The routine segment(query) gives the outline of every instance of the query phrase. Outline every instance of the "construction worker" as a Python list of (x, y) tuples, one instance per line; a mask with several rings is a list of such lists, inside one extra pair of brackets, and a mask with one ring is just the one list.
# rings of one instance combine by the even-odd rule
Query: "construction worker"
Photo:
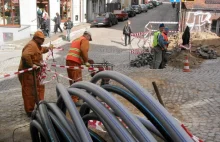
[(164, 27), (165, 27), (163, 23), (159, 25), (159, 31), (158, 31), (154, 33), (153, 44), (153, 50), (152, 50), (154, 55), (154, 59), (152, 67), (154, 69), (158, 69), (161, 63), (162, 57), (162, 50), (159, 44), (158, 38), (159, 40), (159, 36), (163, 31)]
[(167, 62), (167, 58), (166, 53), (168, 46), (170, 42), (168, 41), (168, 37), (169, 29), (168, 28), (164, 28), (163, 32), (160, 34), (163, 36), (164, 42), (164, 47), (162, 47), (162, 61), (159, 67), (159, 69), (161, 69), (165, 68)]
[[(84, 36), (82, 36), (78, 38), (73, 41), (72, 40), (71, 46), (67, 55), (66, 60), (66, 65), (69, 66), (75, 66), (79, 67), (84, 64), (88, 67), (90, 66), (90, 63), (88, 62), (89, 58), (88, 57), (89, 45), (89, 41), (92, 41), (91, 34), (89, 31), (85, 31), (83, 35)], [(82, 81), (82, 73), (81, 69), (67, 69), (68, 77), (75, 81), (69, 81), (69, 82), (71, 86), (74, 82), (81, 81)], [(72, 96), (72, 98), (76, 106), (81, 106), (83, 102), (80, 100), (79, 102), (79, 98), (76, 96)]]
[[(36, 31), (34, 35), (32, 40), (23, 48), (20, 63), (18, 70), (22, 70), (30, 68), (34, 68), (42, 66), (41, 63), (43, 61), (43, 57), (42, 54), (47, 53), (51, 48), (52, 50), (53, 46), (49, 47), (42, 47), (41, 45), (43, 44), (45, 37), (42, 31)], [(26, 72), (21, 74), (20, 73), (18, 77), (22, 87), (22, 94), (24, 103), (24, 107), (28, 117), (30, 117), (33, 110), (34, 110), (35, 102), (36, 102), (33, 90), (34, 90), (34, 80), (33, 75), (31, 70), (30, 72)], [(39, 100), (43, 100), (44, 98), (44, 94), (45, 86), (40, 84), (40, 81), (36, 79), (37, 81), (37, 91)], [(37, 74), (39, 71), (40, 70), (37, 70)]]

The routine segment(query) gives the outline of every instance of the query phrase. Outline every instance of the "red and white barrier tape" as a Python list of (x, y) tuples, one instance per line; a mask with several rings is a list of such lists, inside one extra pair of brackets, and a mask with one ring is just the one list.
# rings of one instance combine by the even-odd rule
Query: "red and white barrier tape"
[(193, 140), (195, 141), (193, 142), (202, 142), (204, 141), (195, 136), (187, 129), (185, 125), (181, 123), (178, 119), (174, 118), (180, 123), (181, 126), (192, 139)]
[[(175, 31), (169, 30), (170, 33), (178, 33), (178, 31)], [(151, 30), (154, 31), (159, 31), (157, 30)]]
[(32, 71), (33, 69), (37, 69), (35, 68), (29, 68), (27, 69), (15, 72), (10, 74), (0, 75), (0, 79), (3, 78), (5, 78), (15, 76), (19, 74), (21, 74), (25, 72)]
[(139, 32), (137, 33), (131, 33), (131, 36), (137, 37), (141, 37), (150, 32)]
[(87, 67), (83, 65), (79, 67), (75, 66), (71, 66), (57, 65), (53, 64), (50, 66), (62, 68), (76, 69), (88, 69), (90, 71), (99, 71), (103, 69), (103, 67), (98, 68), (92, 67)]

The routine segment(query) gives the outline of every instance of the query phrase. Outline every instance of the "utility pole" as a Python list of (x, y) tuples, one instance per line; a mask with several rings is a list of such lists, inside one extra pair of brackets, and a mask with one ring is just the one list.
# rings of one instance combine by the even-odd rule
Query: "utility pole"
[(182, 1), (180, 0), (179, 13), (179, 32), (181, 32), (181, 22), (182, 16), (181, 12), (182, 6)]

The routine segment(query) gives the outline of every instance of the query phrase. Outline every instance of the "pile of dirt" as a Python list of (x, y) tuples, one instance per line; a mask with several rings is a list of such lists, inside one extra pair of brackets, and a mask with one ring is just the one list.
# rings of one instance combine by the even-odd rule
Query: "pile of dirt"
[(191, 52), (190, 54), (189, 51), (183, 50), (176, 50), (172, 52), (174, 53), (169, 57), (168, 64), (169, 65), (176, 68), (181, 68), (181, 70), (184, 66), (184, 63), (187, 55), (189, 62), (190, 69), (191, 68), (197, 68), (201, 65), (200, 64), (205, 60), (198, 57), (196, 57), (196, 54)]
[[(215, 48), (219, 48), (217, 49), (213, 49), (216, 50), (218, 53), (218, 51), (220, 47), (220, 37), (218, 37), (215, 33), (209, 32), (191, 32), (190, 34), (191, 38), (190, 38), (192, 46), (193, 47), (195, 48), (200, 47), (204, 45), (210, 46)], [(178, 45), (182, 44), (182, 34), (184, 33), (180, 32), (182, 33), (177, 33), (169, 36), (169, 39), (170, 43), (168, 49), (168, 50), (172, 50), (178, 46)]]

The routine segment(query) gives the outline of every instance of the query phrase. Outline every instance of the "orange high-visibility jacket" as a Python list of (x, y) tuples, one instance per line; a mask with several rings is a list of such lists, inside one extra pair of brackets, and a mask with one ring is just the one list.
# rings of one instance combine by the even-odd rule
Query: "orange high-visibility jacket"
[[(162, 33), (162, 35), (165, 41), (168, 42), (168, 36), (164, 33)], [(165, 45), (168, 46), (168, 45), (169, 44)]]
[(81, 50), (81, 46), (83, 41), (86, 41), (86, 38), (82, 36), (82, 37), (79, 38), (73, 41), (71, 45), (70, 49), (67, 55), (66, 60), (70, 60), (75, 62), (79, 64), (81, 64), (84, 62), (82, 61), (86, 62), (88, 62), (84, 60), (89, 60), (88, 59), (84, 59), (84, 56), (82, 52), (84, 52), (84, 50)]

